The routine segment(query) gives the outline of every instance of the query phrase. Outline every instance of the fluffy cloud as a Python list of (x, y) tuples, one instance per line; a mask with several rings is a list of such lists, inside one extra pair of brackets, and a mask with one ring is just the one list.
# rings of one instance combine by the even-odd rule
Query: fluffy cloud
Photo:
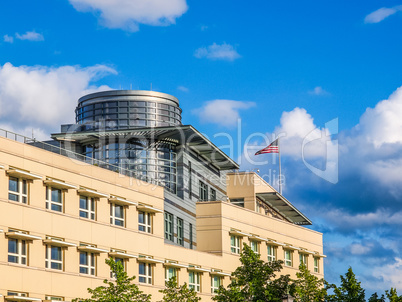
[(4, 42), (11, 43), (15, 42), (14, 41), (14, 38), (13, 37), (8, 35), (4, 35), (3, 38)]
[(68, 0), (78, 12), (93, 12), (99, 17), (101, 24), (109, 28), (120, 28), (129, 31), (138, 31), (139, 27), (139, 24), (143, 24), (155, 26), (164, 26), (174, 24), (176, 19), (185, 13), (188, 8), (185, 0), (106, 0)]
[(314, 90), (309, 91), (309, 94), (319, 96), (328, 95), (329, 93), (320, 86), (318, 86), (313, 89)]
[(193, 114), (198, 115), (202, 122), (213, 123), (222, 126), (230, 128), (236, 126), (239, 118), (240, 119), (239, 110), (249, 109), (251, 107), (255, 106), (255, 102), (247, 102), (231, 100), (227, 100), (217, 99), (218, 100), (207, 101), (202, 108), (194, 109), (192, 112)]
[(64, 66), (56, 68), (52, 68), (43, 66), (21, 66), (17, 67), (7, 63), (0, 67), (0, 115), (1, 123), (11, 129), (8, 125), (12, 124), (16, 128), (11, 128), (16, 131), (31, 132), (29, 129), (35, 128), (35, 133), (42, 135), (54, 131), (58, 131), (60, 124), (74, 122), (74, 111), (78, 98), (86, 93), (110, 89), (105, 86), (98, 87), (89, 85), (91, 82), (105, 75), (117, 72), (113, 69), (103, 65), (98, 65), (90, 67), (84, 68), (77, 66)]
[(365, 17), (364, 22), (367, 23), (378, 23), (382, 21), (388, 17), (400, 11), (402, 11), (402, 5), (401, 5), (390, 8), (383, 7), (371, 13)]
[(18, 33), (16, 33), (15, 37), (20, 40), (37, 41), (44, 41), (44, 36), (41, 34), (34, 31), (27, 31), (26, 33), (21, 35)]
[(203, 47), (199, 48), (195, 51), (194, 56), (197, 58), (205, 58), (213, 60), (218, 60), (233, 61), (241, 57), (234, 47), (232, 45), (224, 43), (220, 45), (215, 43), (212, 44), (207, 47)]

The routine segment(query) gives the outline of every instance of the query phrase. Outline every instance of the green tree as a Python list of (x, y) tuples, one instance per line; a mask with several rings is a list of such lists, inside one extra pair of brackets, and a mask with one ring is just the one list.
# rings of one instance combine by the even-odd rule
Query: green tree
[(383, 296), (382, 294), (380, 298), (377, 293), (375, 293), (369, 298), (368, 302), (385, 302), (385, 299), (384, 294)]
[(161, 302), (196, 302), (201, 300), (201, 298), (196, 296), (198, 295), (197, 294), (194, 289), (190, 288), (188, 288), (186, 283), (185, 282), (183, 286), (178, 286), (176, 279), (176, 277), (172, 277), (169, 281), (166, 282), (166, 288), (158, 291), (164, 294), (163, 298)]
[(309, 271), (304, 263), (302, 263), (299, 268), (299, 272), (296, 273), (297, 278), (292, 285), (291, 294), (294, 298), (294, 302), (324, 302), (327, 295), (327, 292), (324, 286), (324, 280), (319, 278), (315, 276)]
[(233, 277), (230, 284), (226, 289), (222, 287), (218, 290), (217, 295), (212, 298), (214, 301), (227, 302), (239, 302), (250, 301), (254, 302), (271, 301), (282, 301), (282, 298), (286, 295), (290, 280), (289, 275), (281, 276), (275, 280), (276, 272), (280, 272), (282, 268), (282, 261), (265, 262), (260, 259), (260, 255), (252, 251), (248, 245), (244, 244), (240, 259), (241, 265), (232, 274)]
[(151, 302), (151, 295), (144, 294), (142, 291), (140, 291), (137, 285), (132, 283), (136, 276), (130, 277), (129, 278), (127, 274), (124, 270), (123, 265), (119, 262), (115, 262), (111, 257), (105, 261), (109, 266), (115, 277), (115, 281), (110, 281), (106, 279), (102, 282), (108, 286), (100, 286), (93, 289), (88, 288), (88, 292), (91, 294), (91, 298), (84, 299), (80, 298), (73, 299), (73, 302), (129, 302)]
[(390, 302), (402, 302), (402, 296), (398, 296), (396, 288), (391, 288), (391, 289), (389, 292), (387, 289), (386, 294), (386, 295)]
[(332, 288), (335, 294), (327, 296), (327, 301), (332, 302), (365, 302), (365, 290), (361, 287), (361, 283), (357, 280), (355, 275), (353, 272), (350, 266), (345, 276), (340, 275), (341, 281), (341, 286), (339, 287), (333, 284), (331, 285), (327, 284), (327, 289)]

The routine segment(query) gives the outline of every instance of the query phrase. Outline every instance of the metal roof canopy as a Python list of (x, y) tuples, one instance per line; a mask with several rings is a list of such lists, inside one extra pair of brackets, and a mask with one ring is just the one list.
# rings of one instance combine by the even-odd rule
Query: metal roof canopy
[(256, 196), (263, 200), (265, 202), (280, 213), (282, 215), (289, 221), (297, 225), (312, 225), (312, 222), (297, 209), (284, 197), (277, 192), (267, 192), (263, 193), (256, 193)]
[(221, 170), (239, 169), (239, 165), (235, 162), (202, 134), (190, 125), (181, 125), (183, 126), (134, 128), (125, 130), (117, 130), (97, 131), (93, 132), (89, 131), (81, 132), (52, 134), (52, 138), (59, 140), (73, 141), (80, 143), (88, 144), (96, 141), (103, 137), (123, 136), (127, 137), (131, 136), (136, 138), (149, 139), (153, 141), (159, 141), (164, 140), (167, 142), (171, 141), (180, 145), (186, 145)]

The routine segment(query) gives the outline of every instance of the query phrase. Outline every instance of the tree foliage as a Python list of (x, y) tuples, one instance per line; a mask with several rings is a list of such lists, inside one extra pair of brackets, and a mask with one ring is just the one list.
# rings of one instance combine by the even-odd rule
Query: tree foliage
[(166, 283), (166, 288), (162, 290), (158, 291), (164, 294), (163, 298), (161, 302), (196, 302), (201, 300), (201, 298), (197, 297), (197, 293), (193, 289), (188, 287), (186, 283), (185, 282), (183, 286), (178, 286), (176, 279), (176, 277), (172, 277)]
[(142, 291), (140, 291), (137, 285), (132, 283), (135, 277), (128, 277), (127, 273), (124, 270), (123, 265), (119, 262), (115, 262), (111, 257), (104, 262), (110, 266), (111, 272), (115, 275), (114, 281), (110, 281), (106, 279), (102, 282), (108, 286), (100, 286), (93, 289), (88, 288), (88, 292), (91, 294), (91, 298), (84, 299), (80, 298), (73, 299), (73, 302), (129, 302), (151, 302), (151, 295), (144, 294)]
[(382, 296), (380, 298), (377, 293), (375, 293), (369, 298), (368, 302), (384, 302), (386, 301), (384, 295), (380, 295)]
[(324, 302), (327, 295), (327, 292), (324, 286), (324, 280), (317, 277), (311, 274), (306, 265), (302, 263), (299, 268), (299, 272), (296, 273), (297, 278), (292, 285), (291, 290), (291, 294), (294, 298), (294, 302)]
[(340, 275), (341, 281), (341, 286), (339, 287), (333, 284), (326, 287), (329, 288), (333, 288), (334, 294), (327, 297), (327, 301), (332, 302), (365, 302), (365, 290), (361, 287), (361, 283), (357, 280), (355, 275), (353, 272), (350, 266), (345, 276)]
[(386, 295), (390, 302), (402, 302), (402, 296), (398, 296), (396, 288), (391, 288), (389, 292), (387, 289), (386, 294)]
[(281, 271), (282, 267), (282, 261), (265, 262), (260, 259), (260, 255), (252, 251), (248, 245), (244, 244), (240, 259), (241, 264), (232, 274), (231, 284), (226, 289), (222, 287), (218, 290), (217, 295), (212, 298), (214, 301), (227, 302), (238, 302), (251, 301), (255, 302), (264, 301), (282, 301), (282, 298), (286, 295), (290, 280), (289, 275), (278, 277), (280, 278), (275, 279), (276, 273)]

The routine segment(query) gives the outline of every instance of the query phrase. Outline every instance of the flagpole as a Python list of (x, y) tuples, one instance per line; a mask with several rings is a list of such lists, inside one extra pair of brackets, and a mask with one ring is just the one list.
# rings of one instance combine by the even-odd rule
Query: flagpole
[(281, 164), (280, 147), (280, 139), (278, 136), (278, 148), (279, 164), (279, 192), (282, 196), (282, 181), (281, 168)]

